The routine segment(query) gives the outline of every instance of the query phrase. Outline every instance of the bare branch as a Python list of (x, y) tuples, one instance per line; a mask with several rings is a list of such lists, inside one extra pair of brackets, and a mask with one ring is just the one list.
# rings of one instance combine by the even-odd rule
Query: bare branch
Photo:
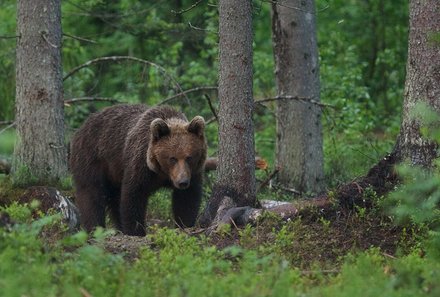
[(63, 33), (64, 36), (81, 41), (90, 43), (97, 44), (97, 42), (93, 40), (81, 37), (80, 37), (66, 33)]
[(186, 90), (182, 92), (169, 97), (159, 103), (158, 105), (162, 105), (167, 103), (172, 100), (179, 97), (184, 96), (186, 97), (186, 94), (193, 92), (196, 92), (206, 90), (216, 90), (219, 88), (215, 86), (205, 86), (203, 87), (198, 87)]
[(312, 14), (317, 14), (315, 13), (321, 12), (329, 8), (329, 4), (320, 9), (316, 12), (314, 12), (302, 9), (301, 8), (287, 5), (278, 0), (260, 0), (263, 2), (271, 3), (276, 5), (299, 11)]
[(102, 97), (79, 97), (77, 98), (72, 98), (64, 101), (64, 105), (68, 106), (71, 104), (80, 102), (84, 102), (97, 101), (101, 102), (120, 103), (124, 103), (114, 98)]
[(1, 36), (0, 34), (0, 39), (15, 39), (21, 37), (19, 36)]
[(257, 190), (257, 193), (261, 191), (261, 189), (265, 187), (278, 173), (280, 169), (281, 168), (277, 167), (273, 170), (273, 172), (269, 174), (269, 175), (266, 179), (261, 182)]
[[(155, 63), (142, 59), (130, 56), (111, 56), (109, 57), (103, 57), (94, 59), (76, 67), (64, 76), (63, 80), (67, 79), (75, 73), (84, 68), (91, 66), (91, 65), (106, 62), (128, 61), (132, 61), (140, 63), (145, 65), (149, 65), (154, 67), (158, 69), (162, 73), (173, 82), (177, 89), (182, 93), (184, 92), (178, 82), (161, 66)], [(183, 95), (189, 103), (189, 100), (185, 94)]]
[(0, 126), (1, 126), (9, 125), (15, 122), (11, 121), (0, 121)]
[(212, 113), (218, 122), (218, 117), (216, 112), (213, 106), (209, 95), (205, 94), (204, 95), (208, 102), (208, 104)]
[(41, 31), (39, 32), (44, 40), (52, 47), (55, 48), (59, 48), (58, 46), (49, 41), (48, 36), (47, 38), (48, 33), (47, 32), (43, 30), (44, 31)]
[(171, 10), (171, 12), (177, 15), (178, 14), (182, 14), (191, 10), (198, 6), (203, 0), (198, 0), (198, 1), (191, 5), (189, 8), (183, 9), (179, 11)]
[(0, 129), (0, 134), (1, 134), (5, 131), (11, 128), (17, 124), (14, 122), (11, 123), (6, 126), (6, 127), (1, 130)]
[(202, 31), (216, 34), (220, 34), (219, 33), (218, 31), (208, 30), (210, 29), (205, 29), (198, 27), (192, 25), (191, 22), (188, 22), (188, 24), (190, 27), (190, 28), (198, 31)]
[(267, 102), (282, 100), (295, 100), (314, 104), (323, 108), (325, 107), (336, 108), (335, 106), (328, 104), (322, 103), (318, 101), (308, 98), (296, 96), (275, 96), (277, 97), (273, 97), (258, 99), (254, 101), (254, 104), (261, 104)]

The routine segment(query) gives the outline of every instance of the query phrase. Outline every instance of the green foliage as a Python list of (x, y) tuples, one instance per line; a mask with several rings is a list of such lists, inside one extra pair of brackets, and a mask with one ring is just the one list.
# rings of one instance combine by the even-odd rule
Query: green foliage
[[(47, 216), (33, 220), (25, 206), (15, 204), (0, 210), (11, 214), (21, 212), (21, 221), (8, 231), (0, 226), (0, 284), (2, 288), (0, 296), (76, 296), (81, 295), (106, 296), (330, 296), (437, 296), (440, 288), (437, 280), (440, 272), (440, 262), (431, 258), (420, 257), (419, 250), (395, 260), (383, 256), (379, 249), (372, 249), (364, 253), (347, 256), (340, 270), (336, 269), (328, 274), (317, 266), (314, 271), (302, 271), (292, 266), (285, 259), (292, 244), (299, 239), (296, 232), (301, 221), (288, 223), (277, 230), (273, 229), (275, 237), (271, 248), (248, 249), (238, 246), (231, 246), (222, 250), (212, 247), (204, 236), (198, 238), (174, 229), (152, 227), (148, 232), (149, 246), (144, 247), (136, 261), (126, 261), (121, 255), (108, 253), (97, 245), (92, 245), (87, 242), (103, 242), (111, 234), (101, 231), (95, 232), (93, 241), (87, 241), (87, 234), (82, 231), (50, 244), (41, 235), (42, 229), (60, 220), (58, 216)], [(241, 242), (251, 242), (256, 230), (249, 226), (241, 231)]]

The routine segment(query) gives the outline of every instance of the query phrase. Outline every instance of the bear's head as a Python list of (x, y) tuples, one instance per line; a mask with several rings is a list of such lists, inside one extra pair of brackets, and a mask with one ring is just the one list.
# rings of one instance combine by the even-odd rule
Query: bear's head
[(152, 121), (150, 127), (150, 139), (147, 154), (147, 165), (151, 171), (163, 176), (164, 175), (169, 178), (175, 188), (180, 189), (185, 189), (189, 187), (191, 182), (191, 177), (195, 174), (200, 174), (203, 170), (207, 152), (207, 147), (204, 134), (205, 122), (201, 116), (195, 116), (189, 123), (181, 119), (173, 118), (166, 120), (159, 118)]

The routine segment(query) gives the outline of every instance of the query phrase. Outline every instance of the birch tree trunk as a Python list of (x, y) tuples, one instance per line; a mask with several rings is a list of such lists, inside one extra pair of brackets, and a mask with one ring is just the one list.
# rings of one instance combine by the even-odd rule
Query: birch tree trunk
[[(319, 101), (320, 95), (319, 68), (319, 62), (316, 33), (316, 23), (315, 4), (313, 0), (281, 0), (272, 3), (272, 29), (275, 65), (275, 74), (279, 97), (288, 96), (306, 98), (310, 100)], [(290, 100), (278, 100), (277, 105), (277, 132), (276, 155), (277, 163), (279, 168), (278, 181), (286, 187), (293, 188), (301, 192), (317, 193), (323, 190), (324, 184), (323, 159), (323, 146), (321, 116), (321, 111), (318, 105), (302, 101)]]
[(31, 1), (19, 0), (17, 4), (17, 31), (16, 68), (16, 108), (17, 140), (15, 146), (12, 171), (16, 182), (21, 184), (38, 183), (50, 183), (55, 182), (66, 175), (67, 170), (66, 149), (64, 141), (64, 118), (62, 89), (61, 40), (62, 36), (61, 25), (61, 0), (35, 0)]
[(440, 1), (436, 0), (417, 1), (411, 0), (410, 5), (409, 40), (408, 49), (407, 72), (405, 87), (401, 129), (396, 145), (394, 150), (399, 161), (407, 160), (413, 165), (420, 165), (426, 167), (431, 166), (434, 158), (438, 157), (436, 145), (421, 137), (420, 128), (420, 122), (411, 115), (417, 103), (422, 102), (426, 104), (436, 111), (440, 113), (440, 45), (438, 41), (435, 41), (435, 36), (440, 34)]
[(232, 204), (228, 206), (254, 206), (256, 201), (255, 163), (254, 140), (254, 131), (252, 119), (253, 106), (252, 81), (253, 77), (252, 72), (252, 0), (219, 0), (219, 110), (218, 114), (219, 124), (218, 180), (213, 190), (213, 194), (202, 218), (202, 224), (209, 224), (214, 218), (225, 196), (232, 198)]

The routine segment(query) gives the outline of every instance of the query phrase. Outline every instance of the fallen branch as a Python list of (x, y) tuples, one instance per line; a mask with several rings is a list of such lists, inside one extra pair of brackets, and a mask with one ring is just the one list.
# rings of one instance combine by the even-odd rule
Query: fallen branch
[(379, 196), (391, 190), (399, 182), (393, 168), (397, 161), (395, 154), (390, 154), (384, 158), (376, 165), (363, 177), (342, 186), (335, 190), (333, 196), (323, 195), (311, 199), (303, 200), (298, 200), (292, 203), (275, 201), (261, 201), (261, 207), (257, 208), (246, 206), (237, 206), (236, 201), (240, 201), (239, 194), (232, 190), (227, 188), (214, 188), (212, 196), (204, 212), (199, 220), (200, 226), (207, 227), (207, 234), (216, 229), (220, 224), (228, 224), (232, 219), (238, 227), (249, 223), (254, 224), (264, 211), (268, 211), (279, 215), (281, 219), (287, 220), (300, 216), (304, 217), (323, 216), (330, 216), (342, 210), (352, 210), (358, 207), (370, 209), (375, 203), (364, 195), (364, 191), (369, 188), (373, 190)]

